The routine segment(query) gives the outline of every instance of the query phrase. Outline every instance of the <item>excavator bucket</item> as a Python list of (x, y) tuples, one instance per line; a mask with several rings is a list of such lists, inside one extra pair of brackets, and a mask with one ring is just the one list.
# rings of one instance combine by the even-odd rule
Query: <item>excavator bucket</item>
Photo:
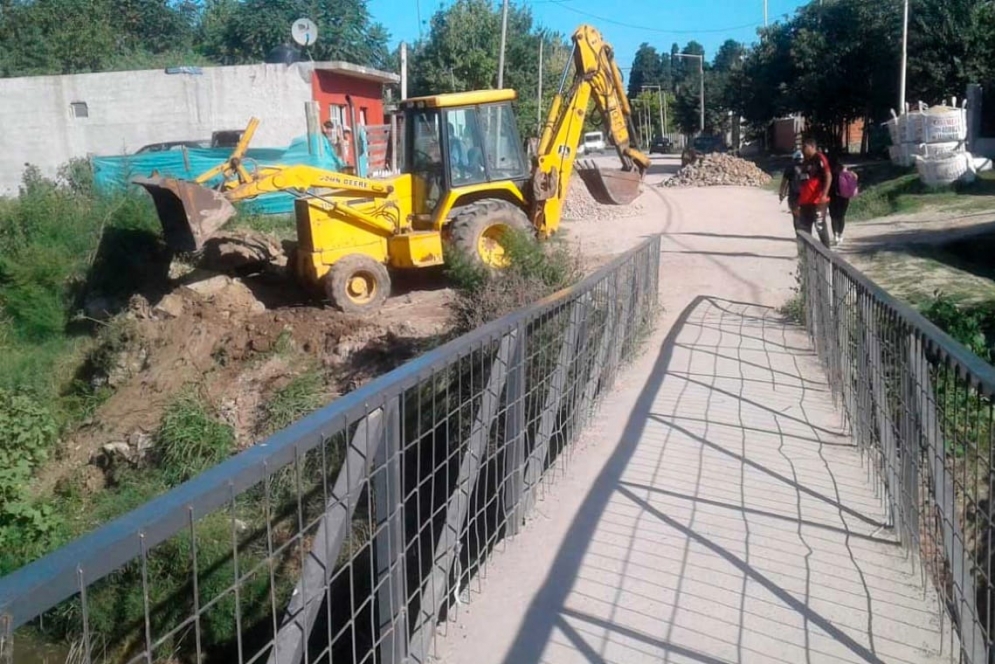
[(168, 246), (178, 252), (198, 251), (208, 239), (236, 213), (235, 208), (223, 194), (193, 182), (170, 178), (153, 176), (133, 179), (134, 183), (146, 189), (152, 197), (163, 229), (164, 238)]
[(642, 180), (642, 173), (637, 170), (617, 170), (603, 171), (592, 161), (577, 162), (576, 169), (588, 190), (597, 202), (606, 205), (625, 205), (631, 203), (639, 194), (640, 185)]

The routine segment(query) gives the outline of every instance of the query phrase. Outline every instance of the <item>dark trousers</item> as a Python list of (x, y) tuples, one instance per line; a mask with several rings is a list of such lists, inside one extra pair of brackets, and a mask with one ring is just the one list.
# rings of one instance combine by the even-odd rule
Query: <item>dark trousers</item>
[[(819, 206), (814, 204), (801, 204), (799, 214), (795, 219), (795, 230), (801, 232), (812, 234), (813, 228), (818, 220), (819, 216)], [(827, 230), (823, 224), (819, 229), (819, 235), (820, 239), (825, 246), (830, 246), (830, 242)]]
[(835, 235), (842, 235), (844, 231), (846, 214), (850, 203), (850, 199), (841, 197), (836, 197), (831, 199), (829, 206), (829, 213), (831, 220), (833, 231)]

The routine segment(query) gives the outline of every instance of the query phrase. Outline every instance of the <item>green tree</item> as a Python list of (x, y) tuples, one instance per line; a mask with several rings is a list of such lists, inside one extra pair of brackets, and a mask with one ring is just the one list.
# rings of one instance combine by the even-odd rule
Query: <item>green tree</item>
[(233, 64), (262, 61), (272, 49), (290, 41), (289, 32), (292, 21), (305, 15), (314, 20), (319, 29), (319, 39), (310, 49), (310, 55), (316, 60), (343, 60), (362, 65), (380, 67), (389, 61), (388, 33), (383, 26), (372, 21), (365, 0), (325, 0), (319, 4), (300, 0), (213, 0), (204, 7), (202, 34), (204, 53), (213, 60), (227, 64)]
[(800, 8), (790, 22), (775, 25), (761, 32), (761, 42), (746, 59), (741, 72), (735, 69), (731, 75), (731, 86), (744, 95), (735, 102), (736, 109), (757, 127), (785, 112), (801, 112), (827, 140), (839, 140), (845, 125), (858, 119), (880, 120), (886, 118), (897, 97), (898, 59), (901, 24), (901, 0), (882, 0), (873, 4), (857, 0), (836, 0), (826, 3), (810, 3)]
[(741, 62), (741, 58), (745, 57), (746, 51), (746, 47), (742, 44), (734, 40), (730, 39), (724, 42), (717, 51), (712, 63), (712, 68), (716, 71), (723, 72), (727, 72), (731, 71), (739, 66)]
[(931, 104), (952, 96), (962, 96), (967, 84), (974, 82), (992, 82), (995, 62), (990, 44), (995, 38), (995, 5), (985, 0), (912, 0), (910, 11), (909, 51), (912, 56), (908, 62), (908, 99), (913, 102), (921, 100)]
[(654, 47), (645, 42), (640, 45), (635, 55), (628, 79), (628, 98), (633, 99), (638, 97), (642, 91), (643, 86), (659, 86), (666, 90), (671, 88), (669, 58), (658, 53)]
[[(449, 6), (439, 10), (431, 17), (429, 35), (415, 45), (410, 62), (411, 79), (409, 93), (413, 96), (447, 92), (495, 88), (497, 81), (498, 57), (500, 45), (501, 20), (499, 8), (487, 0), (458, 0)], [(535, 133), (537, 121), (538, 57), (539, 44), (542, 39), (544, 52), (543, 75), (543, 109), (547, 110), (563, 69), (569, 64), (570, 49), (561, 34), (539, 30), (534, 24), (531, 12), (526, 6), (511, 4), (509, 10), (504, 77), (504, 87), (515, 89), (520, 94), (516, 105), (516, 115), (520, 133), (527, 136)]]

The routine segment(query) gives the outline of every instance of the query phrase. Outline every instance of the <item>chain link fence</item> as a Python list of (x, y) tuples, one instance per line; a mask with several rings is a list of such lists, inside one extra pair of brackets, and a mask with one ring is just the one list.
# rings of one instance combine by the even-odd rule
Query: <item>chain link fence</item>
[(249, 449), (107, 525), (0, 580), (0, 663), (27, 662), (23, 645), (47, 634), (69, 635), (75, 662), (179, 663), (211, 661), (280, 664), (348, 662), (415, 663), (429, 660), (437, 624), (480, 589), (491, 553), (524, 525), (543, 493), (568, 463), (573, 445), (597, 403), (653, 323), (657, 303), (660, 239), (654, 236), (573, 287), (446, 344), (373, 381)]
[(990, 662), (993, 615), (992, 563), (993, 405), (995, 370), (906, 305), (896, 300), (835, 254), (804, 233), (799, 235), (801, 290), (806, 326), (831, 384), (834, 401), (842, 408), (852, 433), (888, 506), (890, 527), (907, 550), (924, 583), (933, 583), (943, 603), (941, 617), (950, 624), (951, 657), (973, 664)]

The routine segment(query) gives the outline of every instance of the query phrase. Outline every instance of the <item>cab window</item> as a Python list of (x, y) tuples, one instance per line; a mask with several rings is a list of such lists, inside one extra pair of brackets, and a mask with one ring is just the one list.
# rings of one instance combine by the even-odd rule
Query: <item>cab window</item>
[(453, 187), (459, 187), (482, 183), (488, 180), (482, 141), (477, 120), (477, 113), (475, 108), (450, 109), (446, 115), (450, 181)]
[(424, 209), (419, 212), (429, 212), (434, 210), (444, 191), (444, 174), (443, 149), (441, 140), (440, 121), (441, 117), (439, 111), (434, 109), (423, 109), (412, 112), (408, 118), (407, 134), (408, 138), (406, 142), (410, 149), (407, 160), (411, 167), (411, 172), (424, 188)]
[(491, 181), (506, 180), (518, 180), (527, 178), (529, 173), (519, 139), (513, 111), (510, 102), (480, 107), (484, 152), (488, 174)]

